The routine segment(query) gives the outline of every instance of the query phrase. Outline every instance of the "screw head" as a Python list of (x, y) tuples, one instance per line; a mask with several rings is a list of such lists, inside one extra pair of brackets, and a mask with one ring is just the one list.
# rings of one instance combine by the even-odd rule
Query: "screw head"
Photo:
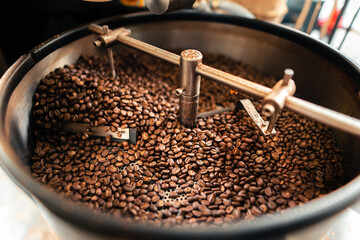
[(183, 93), (183, 89), (181, 88), (179, 88), (175, 90), (176, 97), (177, 96), (181, 96)]
[(275, 115), (275, 107), (271, 104), (268, 103), (264, 105), (262, 112), (265, 116), (269, 117), (273, 115), (274, 113)]
[(180, 55), (181, 55), (181, 58), (187, 61), (201, 61), (203, 58), (203, 56), (201, 52), (197, 50), (192, 49), (189, 49), (182, 51)]
[(100, 47), (102, 44), (103, 43), (99, 40), (95, 40), (93, 43), (95, 47)]

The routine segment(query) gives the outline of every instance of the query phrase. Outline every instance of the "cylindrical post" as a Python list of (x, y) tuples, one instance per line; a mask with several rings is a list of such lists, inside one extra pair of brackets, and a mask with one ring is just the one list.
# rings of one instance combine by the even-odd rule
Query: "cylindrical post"
[(180, 123), (187, 127), (191, 128), (196, 126), (196, 122), (197, 118), (199, 101), (200, 88), (201, 76), (196, 73), (196, 68), (202, 61), (203, 55), (199, 51), (191, 49), (183, 51), (180, 56), (180, 89), (182, 89), (180, 96), (180, 102), (179, 119)]
[(294, 74), (294, 71), (293, 70), (288, 68), (289, 69), (285, 69), (284, 71), (283, 84), (281, 85), (285, 86), (288, 86), (289, 82), (292, 78)]
[[(117, 77), (116, 76), (115, 65), (114, 66), (113, 52), (111, 48), (109, 47), (107, 47), (108, 61), (109, 61), (110, 73), (113, 78)], [(109, 33), (109, 29), (107, 25), (104, 25), (103, 27), (103, 31), (105, 35), (108, 35)]]

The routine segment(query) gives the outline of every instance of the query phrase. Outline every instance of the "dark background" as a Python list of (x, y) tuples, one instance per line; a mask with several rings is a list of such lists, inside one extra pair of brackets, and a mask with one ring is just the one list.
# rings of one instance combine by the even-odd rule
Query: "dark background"
[(39, 44), (57, 34), (86, 23), (119, 14), (123, 14), (141, 10), (143, 9), (128, 8), (115, 1), (100, 3), (95, 3), (78, 0), (10, 0), (1, 2), (0, 11), (0, 29), (1, 33), (0, 42), (0, 76), (21, 56)]

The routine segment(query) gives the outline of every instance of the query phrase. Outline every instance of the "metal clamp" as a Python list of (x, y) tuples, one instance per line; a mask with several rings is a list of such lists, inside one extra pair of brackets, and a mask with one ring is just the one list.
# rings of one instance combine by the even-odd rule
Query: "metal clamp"
[(255, 107), (249, 99), (242, 99), (237, 102), (235, 110), (235, 113), (241, 109), (244, 109), (250, 117), (254, 122), (262, 134), (265, 136), (272, 134), (276, 134), (276, 130), (273, 128), (270, 133), (270, 131), (268, 131), (269, 122), (268, 121), (264, 121), (263, 119), (258, 112)]
[(180, 97), (179, 112), (179, 120), (184, 126), (192, 128), (196, 126), (196, 123), (198, 112), (199, 99), (200, 89), (201, 76), (196, 73), (196, 68), (202, 61), (203, 55), (199, 51), (191, 49), (181, 51), (180, 58), (180, 88), (176, 89), (176, 94)]
[(98, 38), (99, 39), (94, 41), (94, 45), (97, 47), (103, 46), (106, 47), (107, 51), (108, 59), (111, 75), (114, 79), (116, 76), (116, 74), (112, 49), (110, 45), (114, 42), (116, 41), (118, 35), (120, 34), (124, 35), (128, 35), (132, 32), (129, 30), (124, 28), (120, 28), (112, 31), (110, 30), (109, 29), (108, 25), (103, 25), (102, 27), (94, 24), (91, 24), (89, 28), (90, 30), (99, 34)]
[(274, 128), (277, 119), (279, 114), (285, 105), (286, 98), (295, 94), (296, 88), (295, 82), (292, 79), (294, 72), (292, 69), (285, 69), (283, 79), (277, 82), (276, 85), (272, 88), (272, 92), (265, 97), (263, 101), (263, 107), (262, 112), (265, 116), (270, 117), (269, 123), (266, 132), (267, 134), (271, 134)]

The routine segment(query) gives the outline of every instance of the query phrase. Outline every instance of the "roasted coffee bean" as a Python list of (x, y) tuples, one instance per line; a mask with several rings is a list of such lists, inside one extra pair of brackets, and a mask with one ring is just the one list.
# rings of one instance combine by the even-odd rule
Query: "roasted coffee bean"
[[(195, 129), (186, 128), (178, 122), (179, 99), (173, 94), (178, 85), (178, 70), (169, 64), (129, 49), (123, 49), (115, 58), (118, 77), (110, 78), (106, 57), (81, 56), (73, 65), (68, 65), (51, 72), (42, 79), (34, 96), (32, 115), (35, 128), (36, 143), (31, 162), (32, 176), (68, 198), (109, 214), (121, 215), (130, 221), (149, 221), (157, 225), (204, 224), (220, 225), (242, 218), (249, 218), (299, 205), (326, 194), (344, 184), (342, 158), (331, 131), (322, 125), (285, 109), (281, 112), (276, 123), (276, 135), (262, 136), (245, 110), (221, 113), (205, 118), (199, 118)], [(259, 111), (261, 106), (259, 101), (242, 93), (230, 94), (229, 88), (203, 78), (199, 99), (199, 112), (213, 110), (219, 106), (228, 107), (243, 98), (250, 98)], [(115, 131), (119, 128), (137, 128), (137, 143), (111, 141), (110, 136), (104, 139), (95, 137), (89, 132), (82, 134), (67, 133), (62, 130), (65, 122), (87, 123), (91, 126), (106, 126), (108, 131)], [(276, 82), (274, 78), (258, 72), (250, 67), (225, 57), (210, 54), (203, 60), (208, 64), (272, 88)]]
[(177, 198), (178, 197), (178, 193), (176, 191), (172, 191), (169, 193), (169, 197), (172, 198)]
[(288, 198), (286, 199), (291, 198), (291, 193), (287, 191), (282, 191), (284, 192), (281, 192), (282, 197), (286, 198)]
[(267, 187), (265, 190), (265, 195), (269, 197), (272, 196), (272, 191), (270, 187)]
[(250, 186), (249, 189), (249, 191), (253, 193), (257, 193), (259, 190), (259, 188), (254, 186)]
[(179, 173), (180, 172), (180, 168), (179, 167), (175, 167), (171, 172), (174, 176), (175, 175)]

